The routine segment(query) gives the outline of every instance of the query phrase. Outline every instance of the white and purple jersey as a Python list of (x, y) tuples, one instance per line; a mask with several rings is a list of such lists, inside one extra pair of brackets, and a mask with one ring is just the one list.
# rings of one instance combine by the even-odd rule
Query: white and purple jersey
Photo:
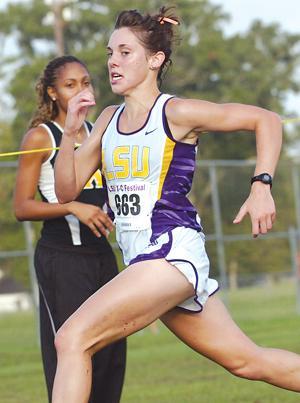
[(185, 227), (201, 231), (200, 219), (194, 207), (186, 196), (190, 192), (195, 168), (196, 146), (176, 141), (169, 128), (165, 113), (166, 104), (173, 96), (165, 94), (160, 94), (151, 109), (143, 127), (131, 133), (124, 133), (120, 131), (119, 126), (120, 117), (124, 110), (124, 104), (119, 107), (114, 114), (102, 138), (102, 150), (103, 172), (107, 185), (110, 206), (113, 212), (118, 234), (119, 235), (125, 231), (130, 238), (136, 236), (127, 232), (146, 231), (149, 236), (148, 241), (152, 244), (160, 235), (178, 227)]
[(195, 290), (195, 295), (177, 306), (195, 312), (199, 312), (209, 296), (213, 294), (218, 288), (218, 283), (214, 280), (209, 278), (209, 262), (204, 245), (204, 236), (202, 232), (199, 216), (187, 197), (191, 189), (195, 166), (196, 146), (176, 141), (172, 135), (166, 118), (165, 109), (167, 102), (173, 97), (166, 94), (160, 94), (151, 109), (143, 127), (131, 133), (124, 133), (119, 130), (119, 123), (120, 117), (124, 110), (124, 103), (116, 110), (102, 137), (102, 159), (103, 171), (106, 181), (109, 199), (109, 205), (113, 213), (117, 231), (116, 238), (121, 249), (125, 264), (131, 264), (144, 260), (164, 258), (179, 269), (193, 285)]

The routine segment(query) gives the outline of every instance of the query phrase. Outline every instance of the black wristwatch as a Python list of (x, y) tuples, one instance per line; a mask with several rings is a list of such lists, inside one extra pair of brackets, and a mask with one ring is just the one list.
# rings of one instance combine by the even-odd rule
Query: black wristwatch
[(252, 177), (251, 180), (251, 186), (254, 182), (259, 181), (260, 181), (264, 183), (265, 184), (270, 185), (270, 188), (272, 188), (272, 176), (270, 174), (266, 173), (263, 173)]

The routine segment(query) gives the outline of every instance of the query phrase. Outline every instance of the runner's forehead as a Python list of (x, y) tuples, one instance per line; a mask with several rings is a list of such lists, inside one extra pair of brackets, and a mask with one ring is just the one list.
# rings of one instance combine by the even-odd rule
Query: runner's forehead
[(72, 63), (67, 63), (59, 68), (57, 74), (57, 79), (65, 80), (69, 79), (71, 80), (75, 80), (84, 78), (88, 78), (90, 77), (89, 73), (85, 67), (79, 63), (77, 62), (70, 62)]
[(107, 45), (107, 49), (121, 49), (125, 47), (134, 47), (138, 45), (142, 46), (141, 45), (137, 37), (133, 32), (132, 30), (126, 27), (122, 27), (122, 28), (115, 30), (110, 37), (109, 41)]

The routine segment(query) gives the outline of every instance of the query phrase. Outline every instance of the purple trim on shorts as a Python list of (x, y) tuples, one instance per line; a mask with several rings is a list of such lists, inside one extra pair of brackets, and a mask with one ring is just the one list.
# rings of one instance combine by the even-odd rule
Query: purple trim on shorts
[[(196, 269), (192, 262), (189, 261), (184, 259), (165, 259), (169, 262), (182, 262), (189, 263), (192, 267), (194, 271), (196, 279), (195, 288), (194, 286), (195, 294), (194, 300), (197, 305), (199, 305), (200, 309), (196, 311), (193, 310), (193, 311), (186, 308), (179, 307), (189, 312), (193, 312), (197, 313), (202, 311), (203, 309), (203, 305), (198, 301), (198, 297), (196, 292), (198, 284), (198, 274)], [(179, 267), (178, 270), (180, 271)]]
[[(162, 258), (166, 258), (171, 249), (173, 240), (172, 232), (170, 231), (169, 231), (165, 233), (167, 233), (169, 237), (169, 240), (161, 246), (161, 248), (147, 254), (146, 253), (137, 255), (134, 259), (131, 260), (129, 264), (131, 265), (131, 264), (146, 260), (158, 259)], [(151, 243), (155, 243), (156, 241), (155, 240)]]
[[(198, 311), (189, 310), (189, 309), (179, 306), (177, 306), (174, 308), (180, 309), (187, 312), (192, 313), (198, 313), (202, 312), (203, 308), (203, 305), (201, 305), (202, 309)], [(217, 287), (215, 291), (214, 290), (211, 294), (210, 293), (208, 297), (210, 297), (214, 295), (218, 290), (219, 292), (219, 287)]]
[(210, 295), (209, 293), (209, 297), (213, 296), (218, 290), (219, 292), (220, 287), (219, 289), (219, 286), (218, 286), (215, 291), (213, 291)]

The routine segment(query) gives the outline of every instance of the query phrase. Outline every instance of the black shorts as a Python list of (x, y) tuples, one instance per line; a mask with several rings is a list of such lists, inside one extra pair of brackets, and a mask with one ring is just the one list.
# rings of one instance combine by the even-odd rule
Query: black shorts
[[(118, 274), (117, 264), (113, 252), (104, 254), (90, 252), (82, 253), (82, 248), (58, 249), (51, 246), (46, 246), (38, 242), (35, 253), (35, 267), (40, 293), (40, 327), (42, 356), (49, 398), (50, 402), (56, 367), (56, 353), (54, 345), (54, 337), (56, 332), (69, 316), (89, 297), (101, 287)], [(124, 378), (126, 355), (126, 340), (120, 340), (95, 354), (93, 358), (93, 381), (90, 402), (119, 403)]]

